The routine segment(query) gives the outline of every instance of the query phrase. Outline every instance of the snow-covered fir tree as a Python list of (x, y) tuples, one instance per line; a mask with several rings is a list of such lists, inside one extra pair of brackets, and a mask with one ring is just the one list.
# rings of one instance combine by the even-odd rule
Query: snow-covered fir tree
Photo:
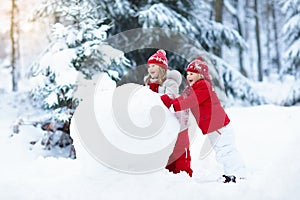
[(286, 48), (285, 59), (286, 57), (285, 71), (298, 77), (300, 77), (300, 47), (299, 49), (300, 43), (300, 22), (299, 24), (300, 18), (300, 0), (288, 0), (282, 2), (282, 10), (284, 14), (285, 12), (286, 21), (284, 26), (282, 30), (284, 36)]
[[(157, 50), (142, 49), (151, 44), (162, 44), (170, 45), (165, 40), (173, 41), (174, 33), (182, 34), (181, 40), (171, 44), (176, 49), (176, 53), (182, 54), (178, 55), (168, 50), (167, 54), (170, 68), (178, 69), (184, 76), (185, 72), (184, 69), (189, 61), (206, 51), (207, 60), (215, 60), (213, 54), (209, 53), (213, 48), (219, 48), (224, 45), (230, 48), (237, 48), (242, 49), (246, 47), (245, 41), (236, 30), (217, 22), (211, 20), (210, 15), (212, 11), (211, 5), (204, 1), (187, 1), (183, 0), (169, 1), (168, 0), (162, 1), (151, 0), (146, 2), (140, 1), (115, 1), (113, 2), (106, 0), (97, 3), (107, 12), (108, 20), (112, 21), (113, 26), (109, 33), (116, 34), (130, 29), (139, 28), (150, 29), (156, 27), (165, 28), (166, 34), (154, 34), (150, 31), (146, 37), (137, 37), (132, 40), (128, 40), (124, 39), (128, 46), (131, 44), (140, 44), (140, 49), (126, 54), (129, 59), (133, 60), (133, 65), (138, 67), (136, 72), (133, 70), (123, 77), (119, 84), (123, 84), (127, 82), (135, 82), (143, 84), (143, 77), (147, 71), (138, 65), (144, 65), (151, 54)], [(218, 89), (220, 96), (230, 95), (238, 99), (244, 100), (252, 104), (261, 104), (265, 102), (256, 92), (249, 92), (254, 90), (248, 80), (237, 71), (236, 74), (234, 68), (219, 66), (220, 62), (214, 62), (215, 65), (211, 65), (211, 73), (215, 85)], [(238, 91), (235, 89), (242, 85), (246, 87)], [(227, 78), (223, 74), (230, 74), (231, 78)], [(188, 37), (189, 41), (182, 39)], [(223, 71), (228, 69), (227, 73)], [(168, 29), (170, 32), (168, 36)], [(222, 71), (222, 73), (217, 72)]]
[[(283, 73), (287, 73), (295, 76), (296, 80), (300, 78), (300, 47), (299, 49), (300, 43), (300, 0), (288, 0), (286, 1), (280, 1), (282, 6), (282, 12), (285, 13), (285, 17), (286, 21), (284, 26), (282, 30), (283, 31), (284, 41), (286, 48), (285, 55), (284, 53), (285, 58), (283, 68)], [(288, 106), (293, 105), (300, 101), (300, 86), (299, 81), (295, 81), (294, 85), (291, 89), (289, 95), (281, 104)]]
[[(220, 23), (217, 23), (210, 19), (211, 6), (204, 1), (190, 1), (182, 0), (170, 1), (166, 0), (162, 1), (151, 0), (146, 2), (142, 1), (111, 1), (105, 0), (97, 3), (107, 12), (107, 18), (113, 22), (113, 26), (110, 33), (115, 34), (128, 30), (136, 28), (151, 28), (156, 27), (168, 29), (172, 31), (176, 31), (186, 35), (197, 42), (200, 43), (203, 48), (208, 51), (215, 47), (220, 47), (221, 45), (225, 45), (229, 47), (245, 47), (245, 42), (238, 32)], [(145, 46), (157, 39), (158, 37), (154, 35), (150, 35), (146, 38), (142, 38)], [(143, 59), (135, 55), (135, 59), (141, 59), (141, 62), (137, 61), (139, 63), (145, 63), (146, 57), (152, 54), (152, 50), (147, 52)], [(179, 67), (183, 64), (181, 59), (177, 59), (173, 62), (180, 62)], [(137, 41), (127, 41), (130, 42), (134, 43)], [(172, 66), (172, 58), (170, 58), (171, 64)]]
[[(51, 44), (41, 59), (32, 66), (31, 72), (37, 84), (36, 88), (31, 91), (32, 98), (36, 104), (51, 113), (51, 117), (43, 123), (42, 128), (47, 131), (43, 143), (49, 148), (56, 145), (63, 147), (72, 144), (72, 140), (69, 134), (69, 127), (71, 118), (78, 103), (73, 94), (77, 84), (76, 79), (81, 73), (85, 78), (90, 79), (94, 75), (100, 72), (106, 72), (117, 79), (119, 73), (113, 73), (113, 69), (121, 68), (121, 65), (126, 65), (127, 60), (124, 56), (123, 52), (113, 48), (104, 42), (107, 37), (107, 30), (111, 27), (105, 23), (99, 14), (99, 10), (87, 1), (73, 0), (75, 1), (62, 1), (54, 7), (56, 14), (61, 20), (53, 25), (51, 40)], [(57, 134), (61, 135), (55, 141), (53, 141)], [(71, 156), (75, 153), (71, 152)]]

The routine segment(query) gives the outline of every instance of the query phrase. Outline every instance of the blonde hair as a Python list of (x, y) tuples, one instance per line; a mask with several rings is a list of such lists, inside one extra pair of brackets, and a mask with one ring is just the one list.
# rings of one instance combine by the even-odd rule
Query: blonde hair
[(199, 79), (197, 80), (205, 79), (205, 76), (203, 74), (194, 72), (192, 72), (197, 74)]
[(198, 72), (199, 76), (199, 80), (204, 79), (205, 79), (205, 76), (203, 74), (199, 73)]
[[(166, 76), (167, 70), (161, 67), (159, 67), (158, 81), (159, 85), (163, 85), (161, 84), (166, 80)], [(146, 77), (145, 82), (146, 86), (147, 85), (149, 84), (151, 77), (149, 73), (148, 74)]]

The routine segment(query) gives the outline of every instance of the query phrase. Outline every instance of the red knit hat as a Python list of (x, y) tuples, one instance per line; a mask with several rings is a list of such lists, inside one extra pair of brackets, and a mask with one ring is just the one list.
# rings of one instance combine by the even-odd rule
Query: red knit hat
[(154, 64), (158, 65), (163, 68), (167, 70), (168, 66), (168, 61), (166, 56), (166, 52), (163, 50), (161, 49), (159, 50), (148, 59), (148, 67), (150, 64)]
[(200, 56), (199, 56), (189, 64), (188, 65), (186, 69), (186, 72), (192, 72), (202, 74), (206, 79), (210, 80), (208, 67), (207, 64), (204, 59)]

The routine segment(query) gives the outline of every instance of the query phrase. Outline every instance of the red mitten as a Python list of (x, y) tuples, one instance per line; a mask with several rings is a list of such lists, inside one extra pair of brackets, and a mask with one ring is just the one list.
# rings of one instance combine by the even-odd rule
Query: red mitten
[(161, 99), (167, 108), (171, 108), (170, 107), (172, 104), (173, 100), (166, 94), (165, 94), (161, 96)]
[(180, 111), (181, 110), (180, 105), (180, 103), (178, 99), (174, 99), (173, 102), (173, 106), (175, 111)]

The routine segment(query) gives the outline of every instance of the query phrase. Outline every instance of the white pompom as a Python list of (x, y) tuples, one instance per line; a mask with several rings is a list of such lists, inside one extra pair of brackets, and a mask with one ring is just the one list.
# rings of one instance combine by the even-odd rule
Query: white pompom
[(159, 53), (160, 53), (164, 55), (165, 56), (166, 56), (166, 52), (162, 49), (161, 49), (156, 52)]

